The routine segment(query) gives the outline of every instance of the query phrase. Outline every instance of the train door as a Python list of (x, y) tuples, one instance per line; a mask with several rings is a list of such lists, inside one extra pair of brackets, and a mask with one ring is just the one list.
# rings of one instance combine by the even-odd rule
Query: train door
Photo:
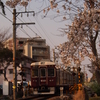
[(47, 77), (46, 74), (47, 76), (47, 71), (46, 67), (41, 67), (39, 72), (40, 72), (39, 76), (40, 80), (39, 78), (39, 84), (40, 86), (47, 85), (48, 79), (47, 81)]

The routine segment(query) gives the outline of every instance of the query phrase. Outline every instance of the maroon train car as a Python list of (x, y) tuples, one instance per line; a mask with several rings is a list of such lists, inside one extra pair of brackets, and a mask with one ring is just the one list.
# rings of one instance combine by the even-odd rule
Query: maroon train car
[[(55, 63), (50, 61), (51, 60), (43, 60), (45, 61), (36, 62), (32, 63), (31, 66), (31, 86), (33, 89), (33, 94), (54, 94), (60, 91), (60, 86), (62, 89), (62, 86), (64, 90), (68, 89), (69, 87), (70, 86), (74, 84), (73, 81), (73, 76), (72, 72), (64, 69), (57, 69)], [(77, 82), (77, 78), (76, 76), (76, 80)]]
[(33, 89), (33, 94), (54, 94), (55, 93), (56, 79), (56, 70), (55, 63), (48, 60), (45, 61), (35, 62), (31, 64), (31, 85)]

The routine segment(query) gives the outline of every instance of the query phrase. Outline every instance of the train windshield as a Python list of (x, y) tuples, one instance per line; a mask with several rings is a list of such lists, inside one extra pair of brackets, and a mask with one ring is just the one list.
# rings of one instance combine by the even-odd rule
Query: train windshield
[(49, 68), (48, 71), (48, 76), (54, 76), (54, 69), (53, 68)]
[(38, 69), (32, 69), (32, 77), (37, 77), (38, 75)]
[(41, 75), (42, 77), (46, 76), (45, 73), (45, 68), (41, 68)]

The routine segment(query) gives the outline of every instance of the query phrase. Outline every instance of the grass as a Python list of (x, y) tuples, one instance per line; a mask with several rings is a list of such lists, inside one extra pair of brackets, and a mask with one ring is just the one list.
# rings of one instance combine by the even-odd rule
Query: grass
[(90, 97), (90, 99), (88, 100), (100, 100), (100, 97)]

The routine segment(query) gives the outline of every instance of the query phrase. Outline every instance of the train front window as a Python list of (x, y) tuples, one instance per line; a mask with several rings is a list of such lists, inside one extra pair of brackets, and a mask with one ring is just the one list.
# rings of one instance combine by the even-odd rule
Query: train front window
[(38, 75), (38, 69), (32, 69), (32, 77), (37, 77)]
[(42, 68), (41, 71), (41, 75), (42, 77), (46, 76), (45, 73), (45, 68)]
[(53, 68), (49, 68), (48, 71), (48, 76), (54, 76), (54, 69)]

